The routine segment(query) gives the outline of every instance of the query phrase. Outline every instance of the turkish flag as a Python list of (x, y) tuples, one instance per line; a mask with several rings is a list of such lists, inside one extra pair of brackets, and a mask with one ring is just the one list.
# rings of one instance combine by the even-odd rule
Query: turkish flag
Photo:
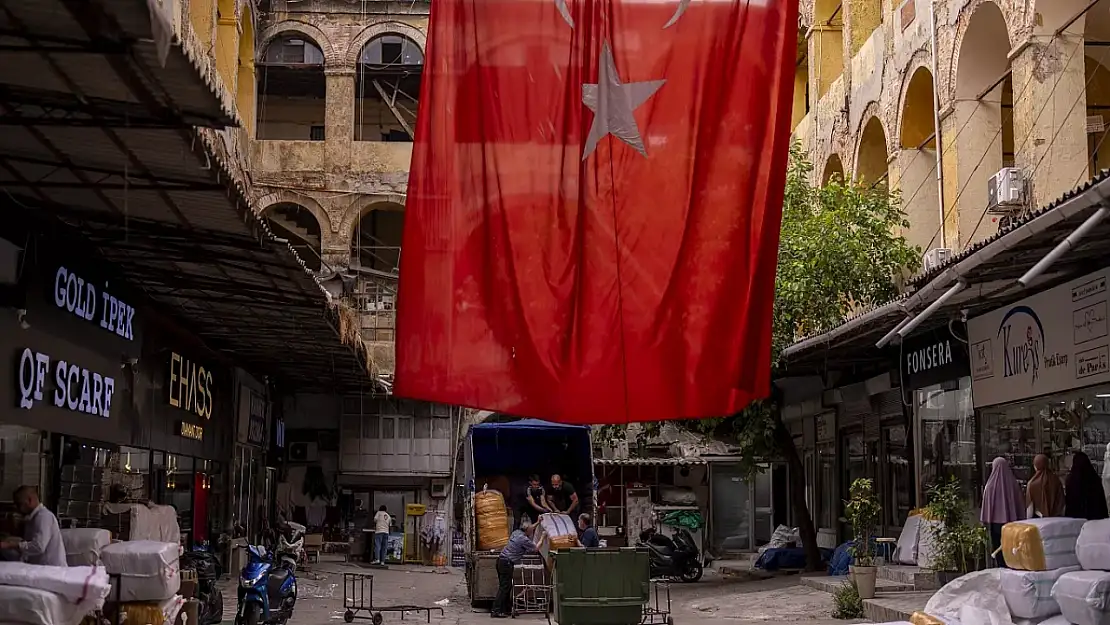
[(395, 393), (400, 396), (579, 425), (726, 416), (769, 394), (772, 304), (789, 138), (798, 17), (797, 0), (436, 0), (433, 5), (406, 207), (397, 322)]

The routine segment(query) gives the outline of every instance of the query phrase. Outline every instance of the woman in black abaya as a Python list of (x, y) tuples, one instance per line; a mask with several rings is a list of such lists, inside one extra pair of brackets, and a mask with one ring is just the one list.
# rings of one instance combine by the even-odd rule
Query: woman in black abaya
[(1109, 517), (1105, 494), (1100, 477), (1088, 456), (1082, 452), (1076, 452), (1073, 456), (1071, 469), (1068, 474), (1065, 486), (1065, 517), (1093, 520), (1105, 519)]

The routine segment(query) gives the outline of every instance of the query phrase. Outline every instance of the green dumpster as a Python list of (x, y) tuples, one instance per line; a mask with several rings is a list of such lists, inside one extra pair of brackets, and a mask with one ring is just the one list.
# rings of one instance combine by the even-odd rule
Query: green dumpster
[(636, 625), (641, 622), (644, 606), (649, 598), (650, 585), (648, 551), (635, 548), (591, 549), (577, 548), (554, 553), (554, 609), (556, 621), (561, 625)]

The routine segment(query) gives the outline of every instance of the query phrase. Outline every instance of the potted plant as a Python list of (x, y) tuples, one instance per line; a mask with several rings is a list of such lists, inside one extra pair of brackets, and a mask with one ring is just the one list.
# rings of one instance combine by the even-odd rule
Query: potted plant
[(872, 479), (860, 478), (853, 482), (849, 490), (850, 499), (846, 502), (845, 515), (851, 525), (854, 536), (854, 544), (852, 548), (853, 563), (850, 567), (851, 579), (857, 587), (861, 599), (874, 599), (877, 573), (874, 549), (873, 537), (881, 512), (881, 508), (875, 496)]
[(928, 503), (925, 509), (925, 516), (931, 521), (928, 528), (932, 542), (929, 568), (941, 574), (940, 581), (944, 583), (982, 567), (988, 555), (989, 535), (985, 527), (973, 522), (970, 505), (961, 489), (960, 483), (954, 478), (933, 485), (928, 490)]

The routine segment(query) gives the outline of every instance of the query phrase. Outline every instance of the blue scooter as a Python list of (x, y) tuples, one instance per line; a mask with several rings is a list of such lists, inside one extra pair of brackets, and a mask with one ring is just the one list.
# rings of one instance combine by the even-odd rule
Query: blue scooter
[(288, 541), (281, 535), (276, 555), (261, 546), (248, 546), (249, 560), (240, 574), (238, 593), (238, 608), (234, 625), (286, 625), (292, 616), (297, 596), (296, 569), (300, 553), (303, 549), (304, 526), (294, 523), (287, 523), (293, 537)]

